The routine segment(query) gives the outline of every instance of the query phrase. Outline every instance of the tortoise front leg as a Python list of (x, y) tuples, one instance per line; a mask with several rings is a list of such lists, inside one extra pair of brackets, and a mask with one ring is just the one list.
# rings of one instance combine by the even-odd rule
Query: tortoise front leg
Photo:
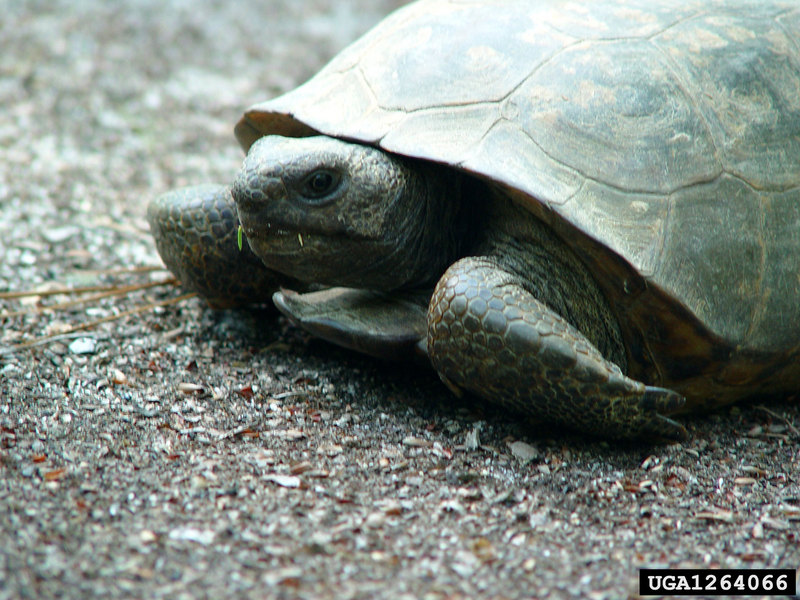
[(605, 359), (582, 333), (524, 289), (515, 276), (488, 257), (472, 257), (459, 260), (447, 270), (436, 286), (428, 310), (428, 352), (435, 368), (450, 387), (464, 389), (490, 400), (530, 415), (580, 430), (610, 437), (680, 439), (686, 436), (684, 426), (662, 415), (674, 412), (685, 400), (672, 390), (648, 386), (625, 376), (617, 365)]
[(226, 308), (259, 303), (271, 303), (272, 294), (282, 286), (302, 287), (297, 281), (266, 268), (245, 242), (238, 249), (237, 238), (239, 221), (236, 207), (228, 187), (220, 185), (200, 185), (171, 191), (152, 200), (148, 207), (148, 221), (159, 253), (165, 264), (184, 286), (202, 295), (212, 308)]

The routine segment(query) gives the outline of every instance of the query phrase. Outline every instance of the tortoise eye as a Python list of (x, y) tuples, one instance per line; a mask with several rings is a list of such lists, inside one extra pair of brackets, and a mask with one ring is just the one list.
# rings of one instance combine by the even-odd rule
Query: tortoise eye
[(339, 174), (334, 171), (326, 169), (318, 169), (309, 174), (305, 179), (303, 185), (303, 193), (307, 198), (314, 199), (319, 199), (332, 193), (339, 185), (341, 178)]

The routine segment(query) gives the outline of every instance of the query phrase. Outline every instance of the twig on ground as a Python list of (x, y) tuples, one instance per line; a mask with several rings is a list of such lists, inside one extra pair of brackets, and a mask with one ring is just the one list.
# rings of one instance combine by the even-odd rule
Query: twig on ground
[[(173, 276), (159, 281), (126, 285), (95, 285), (70, 288), (64, 287), (45, 290), (25, 290), (10, 292), (0, 292), (0, 300), (11, 300), (37, 296), (42, 297), (58, 295), (71, 295), (92, 294), (61, 303), (36, 307), (10, 312), (0, 313), (0, 319), (6, 320), (21, 316), (51, 312), (68, 309), (74, 306), (113, 297), (126, 295), (134, 292), (167, 285), (176, 286), (180, 284)], [(116, 314), (77, 324), (59, 332), (34, 338), (0, 349), (0, 355), (5, 355), (65, 338), (75, 337), (77, 333), (91, 329), (102, 324), (165, 306), (177, 304), (198, 294), (192, 292), (161, 301), (150, 302)], [(148, 272), (163, 269), (163, 267), (136, 267), (124, 269), (114, 269), (93, 272), (97, 274), (115, 275)]]

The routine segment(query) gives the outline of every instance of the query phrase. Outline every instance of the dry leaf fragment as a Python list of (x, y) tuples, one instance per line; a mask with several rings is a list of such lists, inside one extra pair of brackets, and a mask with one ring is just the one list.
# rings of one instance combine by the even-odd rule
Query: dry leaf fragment
[(277, 431), (276, 435), (290, 441), (297, 441), (306, 437), (305, 433), (298, 429), (286, 429), (288, 430)]
[(298, 475), (310, 470), (314, 467), (309, 461), (303, 461), (293, 464), (290, 468), (290, 473), (293, 475)]
[(316, 453), (322, 455), (326, 456), (331, 457), (337, 456), (343, 452), (343, 447), (338, 444), (324, 444), (317, 447)]
[(733, 522), (734, 518), (733, 512), (727, 510), (716, 508), (709, 511), (703, 511), (695, 513), (695, 517), (699, 519), (715, 520), (727, 522)]
[(65, 476), (66, 472), (66, 468), (57, 468), (59, 469), (52, 470), (44, 473), (43, 477), (45, 481), (56, 481), (61, 479)]
[(238, 395), (248, 400), (253, 398), (255, 394), (251, 386), (246, 386), (235, 391)]
[(497, 558), (497, 554), (491, 542), (486, 537), (481, 537), (474, 539), (471, 545), (471, 549), (474, 555), (481, 561), (485, 563), (489, 563), (494, 562)]

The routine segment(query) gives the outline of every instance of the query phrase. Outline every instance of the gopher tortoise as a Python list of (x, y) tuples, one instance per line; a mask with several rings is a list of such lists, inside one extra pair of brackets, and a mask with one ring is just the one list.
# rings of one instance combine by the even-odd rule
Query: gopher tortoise
[[(169, 193), (151, 202), (148, 215), (159, 252), (175, 275), (218, 307), (269, 301), (307, 330), (334, 343), (386, 358), (426, 356), (446, 384), (548, 421), (613, 438), (679, 439), (687, 433), (674, 414), (713, 407), (748, 397), (788, 396), (800, 389), (800, 12), (797, 0), (607, 0), (589, 3), (557, 0), (423, 0), (400, 9), (333, 59), (321, 72), (296, 90), (248, 109), (234, 131), (248, 156), (232, 186), (202, 186)], [(247, 238), (243, 249), (236, 248), (237, 231)]]

